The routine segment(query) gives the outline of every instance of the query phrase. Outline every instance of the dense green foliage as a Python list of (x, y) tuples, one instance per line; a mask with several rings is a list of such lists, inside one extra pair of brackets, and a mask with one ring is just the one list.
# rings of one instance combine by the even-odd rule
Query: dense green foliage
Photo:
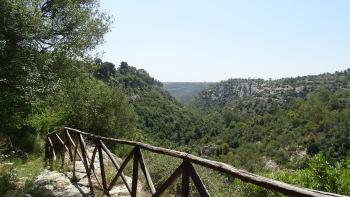
[[(337, 91), (333, 93), (326, 89), (320, 89), (309, 94), (307, 99), (296, 98), (291, 101), (287, 108), (278, 107), (274, 113), (266, 113), (261, 115), (249, 116), (236, 110), (231, 109), (227, 109), (222, 113), (222, 117), (224, 124), (224, 128), (220, 134), (214, 138), (218, 144), (228, 144), (235, 156), (233, 163), (249, 170), (261, 169), (266, 162), (271, 159), (277, 162), (278, 165), (292, 165), (289, 167), (302, 167), (302, 161), (309, 155), (313, 155), (319, 152), (324, 152), (327, 158), (333, 161), (339, 161), (349, 155), (350, 145), (349, 133), (350, 113), (350, 92), (346, 91)], [(250, 165), (248, 161), (255, 161)], [(256, 165), (261, 163), (260, 167)]]
[[(215, 117), (221, 124), (220, 131), (217, 135), (205, 136), (200, 140), (205, 143), (209, 142), (217, 145), (215, 153), (210, 154), (218, 158), (251, 171), (265, 170), (267, 163), (272, 161), (279, 166), (294, 168), (302, 168), (309, 157), (320, 152), (324, 153), (327, 159), (333, 162), (343, 159), (350, 154), (350, 124), (350, 92), (348, 88), (350, 72), (348, 71), (299, 78), (270, 81), (270, 86), (265, 85), (258, 95), (257, 90), (253, 90), (249, 93), (239, 93), (245, 88), (230, 87), (231, 79), (227, 82), (222, 82), (216, 86), (201, 93), (193, 104), (195, 108), (202, 108), (200, 103), (212, 102), (204, 95), (215, 94), (220, 89), (222, 97), (232, 97), (230, 98), (218, 98), (211, 101), (215, 104), (207, 104), (209, 108), (204, 109), (208, 117)], [(235, 85), (244, 87), (252, 80), (239, 80), (243, 85)], [(303, 90), (303, 93), (293, 95), (297, 89)], [(295, 88), (288, 88), (287, 82), (294, 84)], [(238, 93), (232, 93), (232, 88), (237, 89)], [(278, 87), (286, 87), (286, 91)], [(216, 103), (224, 100), (228, 102)], [(218, 105), (223, 107), (213, 107)], [(275, 93), (266, 93), (266, 91)]]
[(49, 0), (45, 1), (41, 0), (22, 1), (5, 0), (1, 1), (0, 12), (0, 79), (1, 95), (0, 104), (2, 108), (0, 116), (0, 119), (3, 124), (0, 132), (6, 132), (20, 129), (26, 124), (25, 120), (31, 112), (37, 100), (51, 93), (58, 85), (60, 78), (65, 77), (71, 66), (66, 60), (68, 58), (74, 58), (83, 57), (85, 52), (94, 48), (97, 44), (101, 43), (103, 34), (108, 31), (109, 18), (104, 14), (96, 11), (96, 1), (53, 1)]
[(0, 34), (0, 84), (1, 88), (0, 101), (1, 110), (0, 115), (1, 128), (0, 133), (9, 136), (13, 144), (27, 152), (34, 151), (36, 142), (42, 134), (64, 125), (74, 126), (89, 131), (107, 135), (115, 136), (135, 131), (135, 125), (136, 117), (126, 95), (116, 88), (112, 88), (92, 77), (97, 66), (86, 54), (90, 50), (103, 41), (103, 35), (109, 30), (110, 17), (98, 11), (98, 3), (94, 1), (54, 1), (48, 0), (42, 1), (38, 0), (26, 1), (6, 1), (1, 1), (0, 12), (1, 29)]
[[(281, 170), (276, 172), (268, 173), (263, 174), (264, 176), (302, 187), (311, 188), (317, 190), (326, 191), (334, 193), (346, 195), (350, 195), (349, 183), (350, 170), (349, 161), (349, 157), (347, 160), (343, 160), (332, 165), (328, 162), (322, 154), (318, 154), (310, 160), (307, 167), (301, 170)], [(270, 196), (283, 196), (283, 195), (249, 184), (241, 182), (242, 181), (235, 180), (228, 186), (233, 193), (235, 193), (235, 196), (257, 196), (261, 197)]]
[(185, 108), (180, 104), (167, 92), (163, 90), (161, 83), (150, 76), (145, 70), (136, 68), (128, 65), (126, 62), (122, 62), (116, 70), (112, 63), (106, 62), (101, 62), (97, 60), (99, 67), (94, 75), (104, 81), (112, 87), (122, 89), (129, 97), (134, 109), (138, 116), (138, 127), (143, 141), (151, 141), (154, 143), (165, 146), (183, 145), (187, 145), (192, 141), (198, 140), (201, 137), (202, 133), (210, 129), (204, 123), (200, 115)]
[(129, 103), (127, 96), (117, 89), (110, 87), (102, 82), (95, 79), (91, 76), (87, 75), (72, 80), (62, 85), (59, 91), (58, 91), (47, 99), (41, 106), (36, 108), (37, 111), (29, 121), (43, 132), (58, 126), (69, 125), (75, 128), (79, 128), (85, 131), (101, 135), (113, 137), (131, 135), (135, 128), (137, 117)]
[[(43, 163), (41, 155), (43, 151), (43, 143), (46, 133), (63, 126), (71, 126), (102, 135), (117, 137), (127, 136), (131, 137), (137, 131), (136, 123), (137, 117), (127, 95), (119, 88), (111, 87), (94, 75), (99, 66), (87, 53), (103, 41), (103, 36), (109, 29), (110, 17), (98, 10), (98, 1), (92, 0), (85, 1), (67, 0), (5, 0), (0, 3), (0, 122), (0, 169), (1, 195), (10, 196), (23, 196), (26, 192), (34, 196), (51, 196), (44, 191), (33, 190), (32, 180), (42, 171)], [(17, 164), (18, 157), (24, 163)], [(35, 165), (30, 164), (35, 161)], [(26, 180), (24, 185), (22, 180)]]

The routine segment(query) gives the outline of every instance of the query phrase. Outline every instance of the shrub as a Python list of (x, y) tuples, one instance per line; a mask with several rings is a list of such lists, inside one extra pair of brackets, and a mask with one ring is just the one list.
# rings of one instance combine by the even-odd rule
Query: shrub
[(0, 165), (0, 194), (6, 196), (8, 192), (15, 189), (16, 187), (15, 183), (16, 179), (16, 175), (15, 171), (12, 166), (8, 165)]

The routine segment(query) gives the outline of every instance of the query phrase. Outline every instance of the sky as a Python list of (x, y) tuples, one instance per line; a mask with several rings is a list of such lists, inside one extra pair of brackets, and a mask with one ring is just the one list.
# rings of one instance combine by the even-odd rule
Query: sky
[(113, 16), (114, 22), (109, 33), (105, 37), (105, 43), (98, 47), (97, 52), (103, 52), (102, 59), (119, 65), (121, 61), (126, 61), (129, 65), (144, 69), (153, 77), (164, 82), (186, 81), (190, 82), (209, 81), (219, 81), (231, 78), (256, 78), (273, 79), (331, 72), (344, 70), (350, 67), (350, 1), (344, 0), (248, 0), (146, 0), (101, 0), (101, 9)]

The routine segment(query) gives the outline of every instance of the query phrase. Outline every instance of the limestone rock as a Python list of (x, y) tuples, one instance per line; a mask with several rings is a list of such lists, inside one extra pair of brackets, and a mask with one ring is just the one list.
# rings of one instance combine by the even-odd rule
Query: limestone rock
[(41, 189), (45, 189), (49, 191), (54, 195), (58, 197), (63, 197), (67, 196), (74, 197), (81, 197), (83, 196), (79, 190), (79, 189), (74, 186), (70, 181), (68, 177), (64, 174), (56, 171), (50, 171), (46, 169), (37, 177), (37, 178), (34, 183), (36, 187)]
[(272, 160), (268, 160), (266, 163), (264, 168), (267, 170), (272, 171), (277, 170), (278, 169), (278, 165)]

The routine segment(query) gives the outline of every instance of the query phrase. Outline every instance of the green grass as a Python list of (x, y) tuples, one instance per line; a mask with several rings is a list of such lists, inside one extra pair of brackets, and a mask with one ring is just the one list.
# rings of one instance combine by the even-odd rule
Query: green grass
[(19, 159), (14, 160), (14, 167), (17, 173), (17, 176), (20, 177), (24, 177), (33, 178), (39, 175), (44, 169), (44, 164), (43, 156), (39, 155), (30, 155), (28, 159), (25, 160)]
[(41, 190), (34, 188), (34, 183), (35, 177), (39, 175), (44, 169), (44, 163), (42, 155), (34, 154), (36, 155), (30, 155), (26, 158), (13, 157), (9, 159), (2, 160), (0, 166), (0, 196), (11, 197), (24, 196), (24, 194), (31, 194), (32, 197), (44, 197), (53, 196), (47, 191)]

